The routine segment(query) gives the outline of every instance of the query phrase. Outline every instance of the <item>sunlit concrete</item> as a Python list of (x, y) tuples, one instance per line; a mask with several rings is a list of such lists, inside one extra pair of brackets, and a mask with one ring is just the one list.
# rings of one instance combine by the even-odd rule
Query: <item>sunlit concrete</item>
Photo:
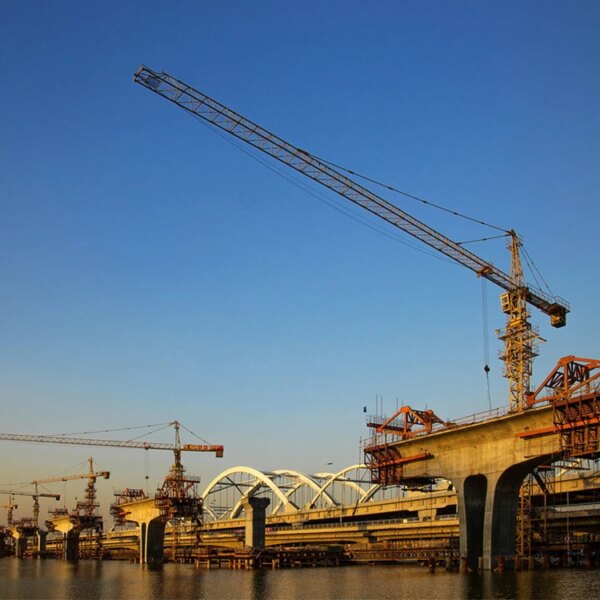
[(162, 563), (164, 558), (164, 536), (166, 521), (158, 509), (154, 498), (148, 498), (120, 505), (120, 509), (123, 511), (126, 521), (132, 522), (138, 524), (139, 548), (139, 562), (142, 564), (157, 565)]
[(486, 570), (496, 567), (496, 557), (512, 557), (515, 553), (516, 519), (520, 487), (526, 475), (535, 467), (548, 462), (561, 448), (557, 433), (523, 438), (520, 434), (553, 427), (553, 411), (550, 405), (472, 424), (443, 430), (390, 444), (404, 458), (426, 454), (431, 455), (430, 459), (404, 463), (403, 473), (406, 478), (428, 477), (449, 479), (457, 490), (460, 522), (460, 553), (467, 561), (470, 568), (475, 569), (480, 563)]

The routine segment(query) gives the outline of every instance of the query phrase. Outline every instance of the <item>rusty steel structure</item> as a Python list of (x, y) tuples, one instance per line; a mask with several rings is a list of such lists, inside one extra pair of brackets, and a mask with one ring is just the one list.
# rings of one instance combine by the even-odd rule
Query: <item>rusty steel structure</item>
[(403, 456), (395, 448), (391, 448), (389, 444), (399, 439), (404, 440), (420, 435), (431, 433), (435, 429), (440, 429), (453, 425), (443, 420), (431, 409), (417, 410), (405, 405), (388, 418), (370, 417), (367, 421), (367, 426), (373, 429), (374, 434), (363, 446), (365, 462), (371, 472), (372, 482), (383, 486), (396, 485), (401, 482), (412, 487), (421, 487), (433, 484), (434, 480), (427, 478), (413, 478), (409, 481), (404, 477), (403, 470), (404, 465), (411, 462), (426, 460), (432, 457), (429, 453), (424, 452), (417, 455)]
[[(555, 456), (555, 460), (577, 458), (595, 459), (600, 458), (600, 360), (577, 357), (572, 355), (561, 358), (535, 391), (527, 393), (525, 410), (547, 405), (553, 408), (553, 425), (548, 427), (521, 432), (518, 436), (527, 439), (541, 436), (559, 434), (560, 452)], [(427, 478), (405, 478), (404, 466), (409, 463), (432, 458), (427, 452), (406, 456), (401, 453), (397, 445), (398, 441), (458, 426), (458, 422), (443, 421), (431, 410), (419, 411), (405, 405), (389, 418), (369, 418), (367, 424), (374, 432), (362, 445), (366, 463), (371, 470), (374, 484), (393, 485), (421, 486), (427, 483)]]
[(560, 434), (561, 450), (564, 458), (600, 458), (600, 360), (568, 356), (559, 360), (557, 364), (536, 390), (527, 396), (528, 408), (541, 404), (552, 404), (554, 412), (554, 430)]
[(511, 273), (507, 274), (492, 264), (466, 249), (462, 244), (455, 242), (361, 185), (342, 172), (346, 170), (324, 161), (304, 150), (291, 144), (205, 94), (170, 75), (141, 66), (135, 74), (134, 81), (200, 119), (277, 160), (412, 236), (507, 291), (502, 296), (502, 309), (507, 315), (506, 329), (499, 335), (506, 345), (502, 357), (505, 367), (505, 375), (509, 381), (509, 404), (512, 411), (524, 410), (525, 396), (530, 390), (531, 364), (536, 352), (535, 347), (539, 339), (529, 323), (528, 303), (550, 316), (552, 327), (563, 327), (566, 323), (566, 316), (570, 309), (566, 301), (525, 283), (519, 252), (521, 241), (514, 230), (502, 230), (510, 239)]
[(202, 499), (198, 496), (195, 486), (200, 480), (196, 477), (186, 476), (181, 460), (181, 446), (179, 430), (179, 423), (175, 422), (175, 437), (174, 462), (165, 478), (161, 487), (156, 493), (155, 498), (156, 507), (160, 510), (161, 516), (167, 520), (180, 519), (189, 520), (195, 523), (200, 523), (202, 516)]

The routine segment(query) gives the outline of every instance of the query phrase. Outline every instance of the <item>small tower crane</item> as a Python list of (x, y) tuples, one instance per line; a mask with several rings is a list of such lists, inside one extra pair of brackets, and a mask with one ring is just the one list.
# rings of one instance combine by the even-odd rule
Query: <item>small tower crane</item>
[(18, 505), (13, 503), (13, 496), (9, 496), (9, 500), (8, 504), (0, 505), (0, 508), (6, 509), (7, 513), (6, 512), (7, 518), (7, 524), (10, 529), (13, 523), (13, 510), (18, 509)]
[(77, 511), (83, 511), (85, 516), (92, 516), (97, 507), (96, 498), (96, 492), (95, 485), (97, 478), (110, 479), (110, 472), (106, 471), (94, 472), (94, 460), (91, 456), (88, 460), (90, 470), (86, 473), (54, 477), (36, 480), (32, 482), (37, 492), (38, 486), (40, 484), (63, 482), (84, 479), (88, 479), (88, 481), (85, 492), (84, 500), (77, 503)]
[(52, 498), (59, 502), (61, 497), (60, 494), (44, 493), (39, 493), (36, 488), (36, 491), (32, 493), (19, 490), (0, 490), (0, 494), (7, 494), (11, 496), (17, 495), (30, 497), (33, 498), (33, 524), (36, 528), (39, 524), (39, 514), (40, 510), (39, 497)]
[[(165, 478), (163, 485), (157, 492), (156, 497), (157, 504), (162, 512), (166, 514), (179, 514), (192, 511), (196, 516), (201, 510), (201, 503), (195, 498), (190, 497), (189, 492), (197, 480), (186, 476), (181, 460), (181, 452), (214, 452), (217, 457), (223, 457), (224, 451), (223, 445), (203, 444), (182, 444), (180, 436), (181, 422), (173, 421), (167, 424), (173, 427), (175, 432), (175, 444), (167, 443), (125, 440), (110, 440), (87, 438), (80, 438), (57, 435), (39, 435), (0, 433), (0, 440), (27, 442), (129, 448), (148, 450), (169, 450), (174, 452), (174, 462)], [(85, 513), (82, 517), (88, 516), (87, 512), (93, 511), (95, 506), (95, 489), (94, 484), (97, 477), (108, 478), (109, 472), (93, 473), (93, 464), (90, 458), (90, 472), (71, 478), (88, 478), (85, 501), (78, 503), (77, 510)], [(68, 478), (51, 478), (53, 480), (62, 481)], [(49, 482), (49, 480), (38, 480), (37, 483)]]
[(531, 367), (538, 339), (529, 322), (528, 303), (550, 316), (553, 328), (566, 325), (566, 316), (570, 309), (569, 304), (561, 298), (553, 296), (525, 283), (519, 253), (521, 243), (515, 231), (504, 231), (510, 237), (511, 271), (509, 275), (490, 263), (356, 182), (334, 166), (295, 146), (189, 85), (164, 72), (154, 71), (142, 65), (135, 74), (134, 81), (200, 119), (277, 160), (414, 237), (505, 290), (501, 297), (502, 309), (507, 314), (507, 325), (501, 336), (506, 346), (501, 357), (505, 365), (505, 375), (509, 381), (509, 407), (513, 412), (527, 409), (527, 395), (530, 391)]

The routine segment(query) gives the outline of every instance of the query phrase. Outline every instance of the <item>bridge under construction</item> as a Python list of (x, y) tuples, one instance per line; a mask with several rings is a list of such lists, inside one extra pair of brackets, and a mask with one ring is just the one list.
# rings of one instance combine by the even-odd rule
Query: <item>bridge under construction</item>
[[(95, 525), (78, 530), (76, 551), (60, 527), (64, 517), (57, 515), (47, 521), (51, 531), (11, 537), (5, 534), (18, 529), (13, 525), (4, 530), (5, 551), (19, 547), (19, 556), (66, 558), (118, 559), (149, 563), (166, 561), (191, 562), (208, 566), (249, 565), (257, 556), (270, 557), (270, 566), (285, 565), (286, 560), (325, 564), (342, 561), (375, 563), (417, 561), (457, 568), (460, 564), (458, 495), (450, 482), (442, 479), (417, 489), (373, 483), (370, 468), (363, 464), (348, 467), (336, 473), (323, 472), (310, 475), (291, 470), (264, 472), (245, 466), (226, 468), (196, 496), (203, 509), (203, 519), (197, 520), (187, 517), (161, 518), (160, 502), (132, 489), (118, 491), (111, 511), (115, 518), (115, 526), (104, 532)], [(570, 461), (536, 473), (525, 480), (520, 492), (516, 546), (519, 552), (516, 557), (519, 568), (558, 565), (593, 566), (600, 549), (600, 466), (594, 461)], [(157, 520), (162, 523), (159, 539), (152, 539), (149, 523)]]

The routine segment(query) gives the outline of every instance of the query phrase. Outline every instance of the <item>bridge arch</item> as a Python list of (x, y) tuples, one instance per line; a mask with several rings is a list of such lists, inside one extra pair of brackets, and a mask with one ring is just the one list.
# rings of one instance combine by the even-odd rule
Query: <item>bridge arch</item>
[[(243, 499), (252, 495), (263, 486), (267, 487), (287, 510), (289, 506), (294, 510), (298, 509), (286, 496), (278, 486), (265, 474), (258, 470), (251, 467), (243, 466), (237, 466), (226, 469), (214, 478), (208, 485), (200, 496), (207, 510), (211, 507), (206, 505), (206, 500), (210, 494), (215, 492), (218, 488), (219, 484), (224, 481), (229, 481), (228, 485), (236, 488), (240, 494), (239, 500), (225, 512), (221, 518), (226, 515), (230, 518), (236, 518), (241, 510), (241, 503)], [(237, 474), (245, 474), (255, 478), (252, 482), (244, 484), (243, 488), (231, 477)], [(214, 510), (209, 512), (215, 516)]]
[(242, 512), (244, 500), (250, 497), (270, 497), (271, 501), (268, 510), (270, 515), (292, 513), (304, 509), (333, 509), (342, 505), (357, 505), (376, 500), (382, 494), (386, 494), (386, 488), (371, 482), (369, 469), (363, 464), (354, 464), (335, 473), (323, 472), (308, 474), (292, 469), (282, 469), (266, 472), (247, 466), (238, 466), (227, 468), (219, 474), (209, 483), (201, 494), (206, 517), (214, 521), (239, 518)]
[(350, 488), (351, 491), (357, 494), (358, 500), (356, 503), (361, 503), (367, 501), (372, 498), (375, 493), (382, 487), (371, 483), (369, 489), (365, 489), (356, 481), (348, 478), (345, 476), (353, 471), (362, 471), (370, 477), (370, 473), (365, 464), (356, 464), (345, 468), (334, 474), (330, 474), (321, 488), (313, 498), (310, 503), (309, 507), (315, 507), (320, 498), (326, 494), (328, 489), (337, 484)]

